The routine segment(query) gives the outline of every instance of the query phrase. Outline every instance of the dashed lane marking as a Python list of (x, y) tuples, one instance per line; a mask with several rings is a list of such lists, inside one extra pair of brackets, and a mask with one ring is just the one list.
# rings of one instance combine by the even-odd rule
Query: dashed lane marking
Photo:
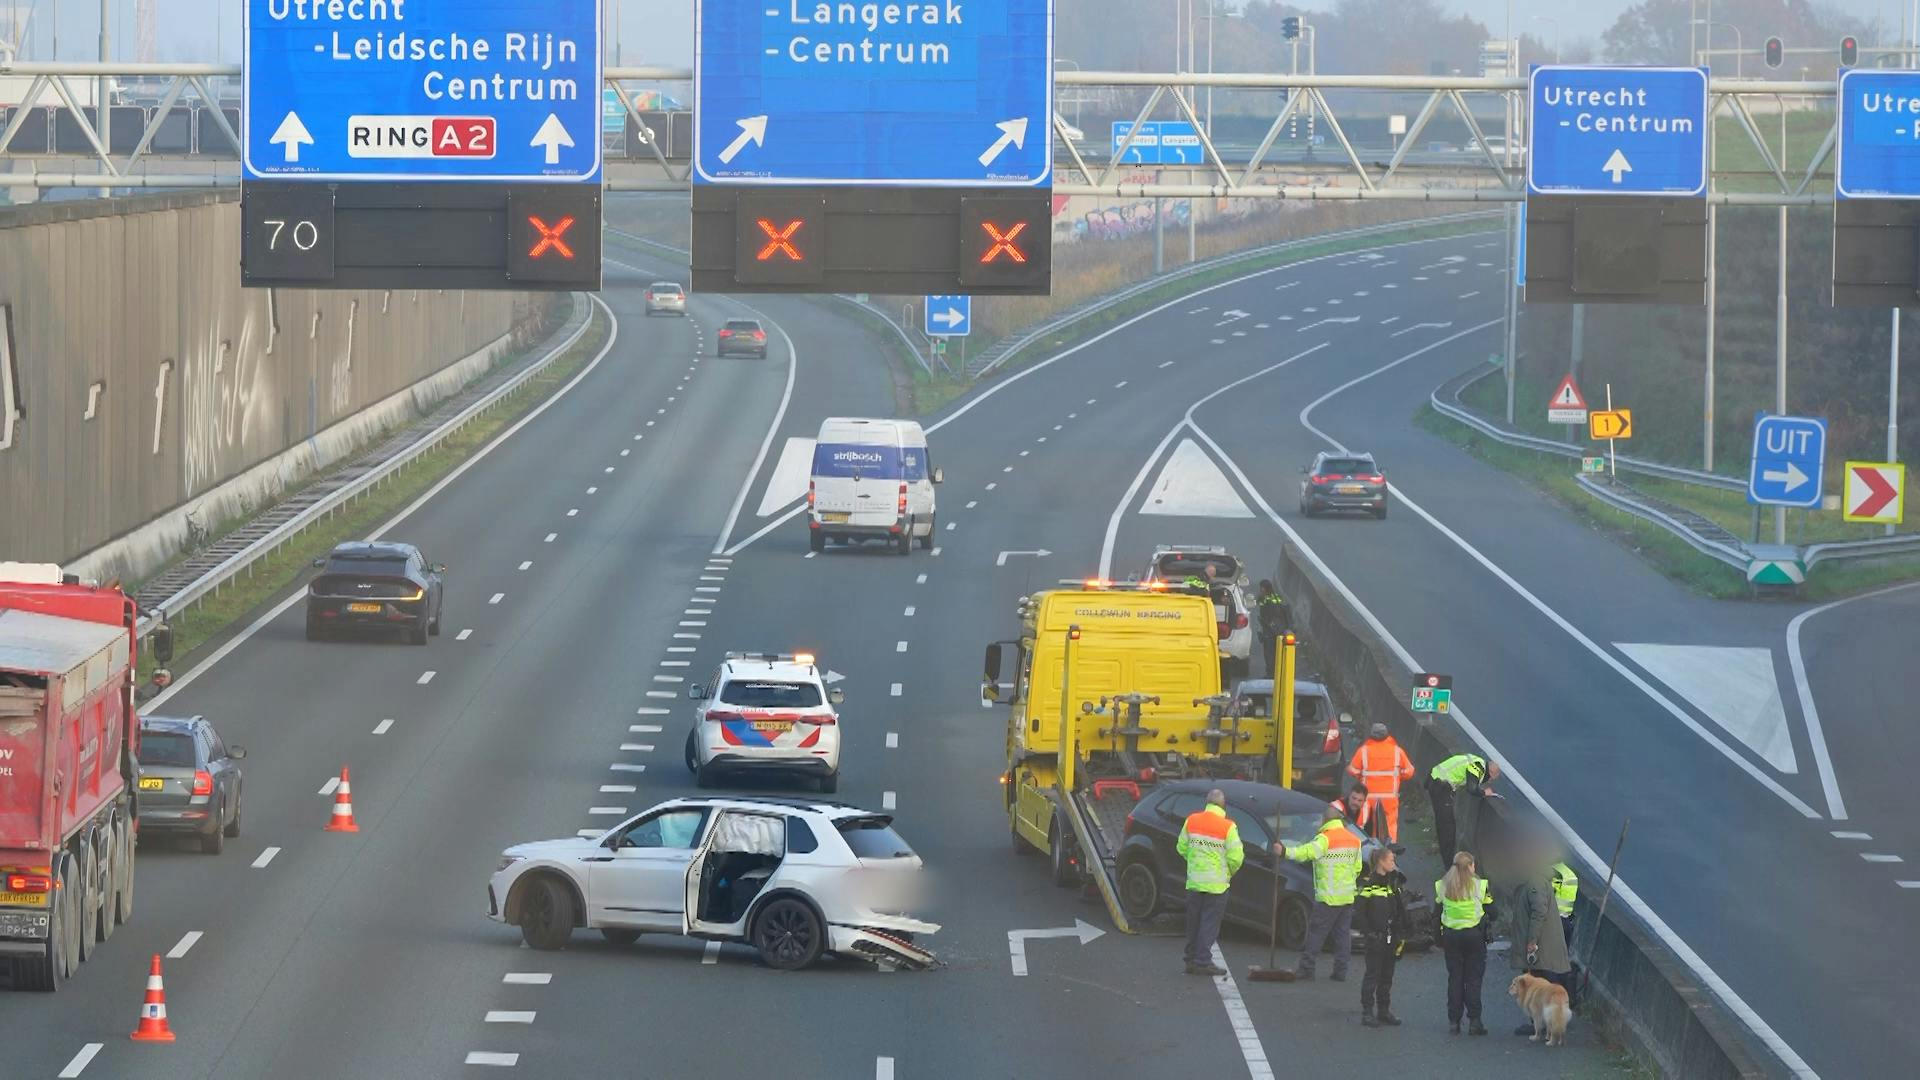
[[(80, 1076), (90, 1062), (103, 1049), (104, 1043), (88, 1043), (74, 1056), (57, 1076), (65, 1080), (71, 1080)], [(891, 1078), (890, 1067), (886, 1075)], [(880, 1059), (889, 1062), (891, 1059)]]
[(904, 640), (901, 640), (896, 642), (896, 653), (903, 653), (907, 651), (908, 647), (908, 642)]
[(521, 562), (518, 568), (520, 571), (524, 571), (530, 568), (533, 563), (529, 560)]
[(464, 1063), (470, 1065), (506, 1067), (516, 1066), (519, 1055), (516, 1053), (469, 1051), (464, 1059)]
[(1894, 854), (1861, 853), (1860, 857), (1864, 860), (1872, 863), (1889, 864), (1896, 864), (1904, 861), (1901, 856)]
[(803, 555), (803, 559), (810, 559), (816, 557), (818, 553), (810, 551)]
[(1020, 451), (1018, 456), (1023, 457), (1029, 456), (1031, 451), (1024, 449)]
[(615, 472), (615, 466), (609, 466), (604, 467), (604, 473), (611, 474)]
[(421, 675), (417, 681), (417, 685), (425, 685), (431, 682), (437, 672), (433, 670), (426, 670)]
[(1481, 294), (1479, 290), (1474, 290), (1460, 295), (1458, 299), (1463, 300), (1470, 299)]
[(726, 580), (724, 575), (702, 575), (697, 579), (704, 582), (722, 582)]
[(501, 981), (505, 984), (518, 985), (549, 985), (553, 977), (551, 973), (506, 973)]
[(675, 683), (683, 683), (685, 680), (683, 676), (655, 674), (652, 678), (654, 682)]
[(1122, 389), (1128, 384), (1128, 380), (1123, 380), (1116, 383), (1114, 388), (1117, 390)]
[(902, 696), (903, 686), (900, 682), (893, 682), (890, 687), (890, 696), (897, 697)]
[(1920, 881), (1912, 881), (1900, 880), (1895, 882), (1897, 886), (1903, 889), (1920, 889)]
[(338, 787), (341, 779), (336, 775), (328, 779), (321, 787), (317, 793), (321, 796), (329, 796), (333, 794)]
[(1859, 840), (1863, 841), (1873, 839), (1869, 833), (1854, 831), (1835, 830), (1831, 832), (1831, 836), (1837, 839), (1850, 840)]
[(624, 816), (627, 812), (627, 807), (603, 806), (589, 807), (589, 816)]
[(625, 785), (609, 784), (599, 786), (600, 793), (636, 793), (638, 788), (634, 785)]
[(546, 535), (543, 541), (545, 543), (553, 543), (557, 538), (557, 532), (551, 532)]
[(282, 849), (278, 847), (268, 847), (250, 864), (252, 868), (266, 868)]
[(899, 738), (898, 733), (892, 732), (886, 733), (886, 747), (890, 749), (898, 748), (898, 744)]
[(472, 628), (463, 628), (455, 637), (455, 641), (465, 641), (472, 635)]
[(646, 696), (650, 698), (661, 699), (673, 699), (678, 697), (678, 695), (670, 691), (650, 690), (646, 692)]
[(942, 554), (943, 549), (940, 545), (936, 545), (932, 549), (929, 556), (937, 557)]
[(1013, 471), (1013, 467), (1011, 465), (1003, 467), (1003, 473), (1010, 473)]
[(876, 1067), (875, 1080), (894, 1080), (894, 1060), (890, 1057), (876, 1057)]
[(997, 482), (990, 482), (984, 486), (986, 491), (994, 491), (997, 487)]
[(707, 623), (701, 620), (684, 620), (677, 622), (677, 626), (686, 627), (705, 627)]
[(660, 666), (665, 667), (689, 667), (692, 661), (682, 660), (668, 659), (659, 661)]
[[(690, 608), (688, 609), (683, 609), (682, 614), (689, 616), (706, 616), (712, 613), (710, 608)], [(705, 625), (703, 622), (698, 625)]]
[(966, 509), (972, 509), (976, 508), (978, 504), (978, 500), (971, 500), (966, 505)]
[(590, 486), (586, 488), (586, 495), (596, 495), (598, 490), (597, 486)]
[(897, 799), (895, 791), (888, 790), (883, 792), (882, 797), (882, 805), (884, 810), (892, 810), (896, 809)]
[(184, 957), (204, 935), (203, 931), (195, 930), (186, 933), (172, 949), (166, 955), (168, 959), (179, 959)]
[(504, 599), (504, 592), (497, 592), (490, 597), (488, 601), (488, 605), (497, 605)]
[(657, 734), (663, 731), (662, 725), (635, 724), (628, 727), (629, 733), (636, 734)]
[(645, 764), (615, 763), (610, 765), (610, 771), (625, 772), (643, 772), (647, 769)]
[(909, 605), (904, 608), (903, 615), (905, 617), (911, 617), (915, 615), (916, 610), (916, 606)]
[(381, 735), (387, 733), (392, 727), (395, 722), (393, 718), (383, 718), (371, 732), (375, 735)]
[(703, 951), (702, 964), (707, 965), (717, 964), (721, 944), (717, 941), (708, 941)]
[(927, 580), (927, 576), (925, 573), (917, 574), (916, 584), (925, 584)]
[[(669, 646), (667, 650), (670, 653), (693, 653), (697, 651), (697, 647), (693, 646)], [(696, 637), (698, 635), (686, 635)], [(683, 636), (681, 635), (674, 635), (677, 637)]]
[(1217, 345), (1221, 345), (1226, 343), (1225, 339), (1218, 338), (1210, 339), (1210, 344)]
[(570, 508), (567, 513), (567, 516), (571, 518), (577, 516), (579, 512), (578, 508)]
[[(1223, 1003), (1250, 1076), (1250, 1080), (1272, 1080), (1274, 1074), (1234, 977), (1230, 973), (1212, 979)], [(1216, 943), (1212, 949), (1214, 963), (1222, 968), (1229, 968), (1219, 947)]]
[(621, 743), (620, 750), (624, 752), (652, 752), (655, 748), (654, 744), (631, 743)]

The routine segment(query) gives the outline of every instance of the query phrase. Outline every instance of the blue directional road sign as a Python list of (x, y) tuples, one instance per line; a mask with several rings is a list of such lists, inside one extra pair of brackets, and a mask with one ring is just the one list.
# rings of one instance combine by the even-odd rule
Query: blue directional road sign
[(930, 338), (947, 336), (962, 337), (969, 336), (971, 326), (970, 295), (930, 295), (925, 298), (924, 321), (923, 333)]
[(744, 185), (805, 184), (1044, 187), (1050, 183), (1052, 150), (1052, 0), (920, 0), (878, 4), (817, 3), (811, 0), (697, 0), (694, 76), (695, 183)]
[(1840, 129), (1835, 177), (1836, 197), (1848, 199), (1920, 198), (1920, 71), (1846, 69), (1840, 75), (1838, 86)]
[(1192, 123), (1184, 121), (1146, 121), (1139, 124), (1140, 129), (1123, 155), (1120, 150), (1133, 126), (1133, 121), (1114, 121), (1112, 136), (1112, 151), (1123, 164), (1200, 164), (1204, 159), (1204, 151), (1196, 128)]
[(1756, 418), (1748, 497), (1752, 503), (1808, 508), (1819, 507), (1822, 501), (1826, 422), (1818, 418), (1760, 414)]
[(600, 182), (601, 175), (600, 0), (493, 0), (247, 0), (245, 34), (244, 178), (249, 180), (374, 181)]
[(1615, 195), (1704, 196), (1707, 182), (1707, 72), (1702, 68), (1606, 67), (1545, 65), (1533, 67), (1530, 77), (1530, 117), (1526, 154), (1530, 195)]

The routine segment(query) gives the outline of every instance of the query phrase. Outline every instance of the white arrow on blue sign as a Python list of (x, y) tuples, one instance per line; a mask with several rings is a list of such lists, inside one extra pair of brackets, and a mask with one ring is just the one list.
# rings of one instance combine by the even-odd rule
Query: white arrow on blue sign
[(1807, 508), (1816, 508), (1822, 503), (1826, 422), (1819, 418), (1761, 414), (1756, 419), (1748, 496), (1752, 503)]
[(923, 333), (929, 337), (964, 337), (970, 335), (971, 317), (971, 297), (964, 295), (930, 295), (925, 298)]
[(793, 184), (1044, 187), (1052, 180), (1052, 0), (937, 0), (894, 4), (818, 2), (814, 0), (697, 0), (694, 74), (695, 183), (748, 185)]
[(1708, 76), (1705, 68), (1678, 68), (1545, 65), (1534, 67), (1529, 78), (1530, 112), (1527, 146), (1528, 190), (1533, 195), (1615, 195), (1704, 196), (1706, 190)]
[(349, 181), (600, 182), (602, 162), (600, 4), (595, 0), (556, 0), (540, 5), (449, 0), (294, 4), (284, 0), (247, 0), (245, 11), (243, 174), (249, 180)]

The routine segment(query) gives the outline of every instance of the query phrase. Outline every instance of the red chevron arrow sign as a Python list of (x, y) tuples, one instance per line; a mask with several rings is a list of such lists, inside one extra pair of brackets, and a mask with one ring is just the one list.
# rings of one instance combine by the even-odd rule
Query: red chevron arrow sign
[(1905, 468), (1903, 464), (1848, 461), (1846, 465), (1843, 518), (1849, 522), (1899, 524), (1903, 520)]

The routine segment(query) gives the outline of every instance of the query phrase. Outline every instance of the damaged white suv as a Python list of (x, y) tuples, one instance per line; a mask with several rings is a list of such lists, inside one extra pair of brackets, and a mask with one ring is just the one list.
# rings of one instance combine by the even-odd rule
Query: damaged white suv
[(488, 885), (488, 914), (495, 920), (518, 926), (530, 948), (562, 949), (575, 928), (598, 929), (611, 943), (630, 944), (643, 933), (655, 932), (750, 944), (769, 967), (786, 970), (808, 967), (824, 953), (864, 959), (886, 967), (927, 968), (934, 956), (914, 943), (914, 937), (938, 932), (939, 926), (900, 913), (918, 907), (924, 896), (921, 860), (892, 828), (892, 818), (840, 803), (770, 797), (674, 798), (597, 835), (534, 842), (507, 848)]

